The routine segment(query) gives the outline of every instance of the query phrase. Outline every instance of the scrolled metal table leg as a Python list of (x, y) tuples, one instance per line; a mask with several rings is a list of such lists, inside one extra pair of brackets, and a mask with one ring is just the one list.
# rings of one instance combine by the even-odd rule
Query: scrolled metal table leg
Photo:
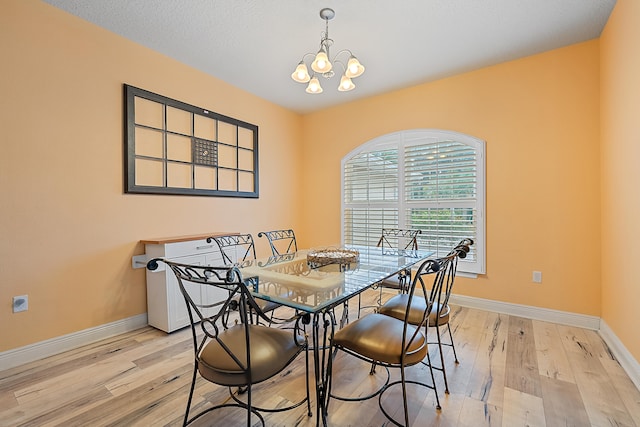
[[(335, 321), (333, 310), (327, 310), (319, 313), (314, 313), (313, 322), (314, 367), (316, 382), (316, 397), (317, 413), (316, 426), (322, 425), (327, 427), (327, 411), (331, 378), (331, 371), (332, 357), (329, 344), (330, 340), (334, 333)], [(320, 328), (322, 325), (323, 331), (321, 340), (320, 333)]]

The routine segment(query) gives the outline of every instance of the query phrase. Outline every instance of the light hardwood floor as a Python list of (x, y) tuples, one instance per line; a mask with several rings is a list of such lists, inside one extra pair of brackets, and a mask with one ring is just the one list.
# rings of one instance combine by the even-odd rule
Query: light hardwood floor
[[(563, 426), (640, 426), (640, 394), (596, 332), (582, 329), (467, 308), (453, 307), (452, 323), (460, 364), (455, 366), (450, 350), (446, 350), (450, 395), (440, 392), (442, 411), (436, 411), (433, 391), (409, 386), (412, 426), (466, 426), (470, 427)], [(181, 426), (192, 370), (192, 351), (189, 329), (169, 334), (147, 327), (52, 357), (0, 372), (0, 426)], [(302, 356), (290, 369), (256, 388), (256, 403), (275, 406), (301, 398), (304, 392), (304, 360)], [(333, 426), (391, 426), (379, 409), (377, 398), (357, 403), (332, 400), (329, 407), (329, 423)], [(369, 366), (345, 355), (339, 355), (335, 362), (334, 392), (341, 395), (356, 396), (365, 394), (377, 379), (368, 375)], [(268, 426), (315, 426), (315, 416), (308, 417), (304, 406), (288, 412), (264, 415)], [(199, 381), (194, 402), (199, 406), (230, 400), (227, 389)], [(241, 410), (223, 410), (211, 414), (196, 425), (201, 426), (244, 425), (245, 415)], [(385, 396), (384, 407), (397, 408), (398, 420), (402, 417), (400, 393), (399, 389)], [(429, 375), (425, 367), (412, 367), (408, 375), (421, 376)], [(437, 385), (442, 391), (442, 376), (436, 372)], [(371, 291), (367, 298), (374, 298), (378, 291)], [(434, 345), (430, 354), (437, 355)]]

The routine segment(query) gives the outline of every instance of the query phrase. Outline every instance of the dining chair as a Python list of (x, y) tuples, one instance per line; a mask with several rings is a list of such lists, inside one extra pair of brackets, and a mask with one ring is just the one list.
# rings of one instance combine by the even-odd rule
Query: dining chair
[[(284, 229), (280, 230), (264, 231), (258, 233), (258, 237), (264, 237), (268, 240), (272, 253), (272, 258), (280, 260), (289, 255), (293, 256), (298, 250), (295, 232), (291, 229)], [(348, 309), (345, 313), (345, 316), (348, 316)], [(297, 309), (295, 313), (299, 314), (300, 313)], [(347, 303), (345, 301), (345, 307), (347, 307)]]
[[(297, 327), (293, 333), (289, 330), (274, 328), (252, 323), (247, 314), (251, 311), (266, 319), (258, 304), (248, 290), (250, 279), (244, 280), (238, 268), (234, 266), (208, 266), (183, 264), (156, 258), (149, 261), (146, 268), (156, 270), (162, 262), (174, 273), (188, 309), (194, 353), (194, 368), (183, 423), (184, 427), (208, 413), (222, 408), (237, 407), (247, 409), (246, 426), (252, 426), (252, 413), (266, 426), (261, 412), (279, 412), (297, 408), (306, 402), (308, 415), (312, 416), (309, 395), (308, 346), (307, 339)], [(301, 353), (305, 353), (306, 397), (289, 405), (272, 408), (263, 408), (253, 404), (253, 386), (273, 378), (291, 364)], [(229, 388), (230, 398), (212, 406), (199, 403), (192, 407), (194, 393), (199, 375), (203, 379), (215, 384)], [(228, 292), (228, 298), (222, 301), (205, 301), (200, 296), (207, 287), (222, 288)], [(233, 325), (228, 322), (230, 314), (234, 316)], [(235, 393), (235, 389), (241, 389), (243, 393)], [(247, 396), (241, 400), (240, 394)]]
[[(433, 279), (431, 288), (437, 290), (443, 281), (443, 273), (448, 269), (449, 257), (439, 259), (428, 259), (419, 266), (405, 294), (409, 304), (415, 297), (422, 296), (422, 301), (426, 301), (421, 313), (416, 310), (411, 312), (407, 311), (402, 319), (377, 313), (369, 313), (336, 331), (331, 340), (331, 350), (337, 355), (341, 351), (372, 364), (371, 373), (375, 373), (375, 367), (380, 366), (386, 369), (389, 376), (388, 368), (398, 368), (400, 372), (400, 380), (390, 381), (388, 376), (385, 384), (373, 393), (363, 397), (350, 398), (337, 396), (332, 389), (333, 377), (340, 374), (335, 365), (338, 359), (333, 362), (330, 358), (329, 375), (329, 399), (352, 401), (365, 400), (377, 396), (380, 409), (392, 423), (399, 426), (409, 426), (409, 414), (407, 400), (407, 384), (414, 384), (434, 390), (437, 409), (441, 409), (433, 372), (429, 370), (431, 378), (430, 383), (415, 379), (406, 379), (406, 368), (421, 363), (425, 358), (429, 360), (428, 344), (426, 332), (431, 305), (430, 300), (427, 295), (428, 289), (427, 283)], [(383, 404), (383, 397), (387, 391), (401, 385), (404, 411), (404, 424), (396, 421)]]
[[(241, 265), (248, 261), (252, 261), (256, 259), (255, 243), (251, 234), (230, 234), (228, 235), (220, 235), (207, 238), (207, 243), (215, 242), (221, 252), (223, 263), (228, 266), (235, 265)], [(273, 321), (273, 311), (281, 305), (272, 301), (268, 301), (263, 299), (255, 299), (263, 313), (269, 313)], [(256, 321), (259, 321), (259, 317), (256, 317)]]
[(232, 265), (236, 263), (241, 263), (247, 260), (256, 260), (256, 255), (254, 239), (251, 234), (230, 234), (226, 235), (219, 235), (207, 238), (207, 243), (216, 242), (222, 256), (222, 259), (225, 265)]
[(295, 233), (292, 229), (284, 229), (280, 230), (264, 231), (258, 233), (258, 237), (264, 237), (268, 240), (273, 256), (288, 254), (296, 252), (298, 251)]
[[(382, 248), (382, 250), (418, 250), (417, 236), (422, 233), (422, 230), (416, 229), (388, 228), (383, 228), (379, 239), (376, 246)], [(401, 270), (397, 275), (384, 279), (374, 287), (379, 289), (379, 295), (375, 306), (361, 306), (361, 296), (358, 297), (358, 318), (362, 309), (369, 308), (374, 308), (376, 309), (382, 305), (383, 289), (391, 289), (396, 290), (400, 293), (405, 293), (411, 281), (411, 269)]]
[[(459, 363), (451, 330), (450, 321), (450, 310), (449, 302), (457, 271), (458, 260), (466, 257), (473, 243), (473, 239), (463, 239), (451, 250), (447, 256), (450, 260), (442, 277), (443, 281), (440, 287), (431, 289), (429, 297), (429, 303), (419, 296), (409, 301), (406, 295), (400, 294), (393, 297), (379, 308), (378, 313), (400, 319), (406, 315), (408, 306), (409, 318), (418, 319), (421, 312), (426, 305), (431, 305), (428, 326), (435, 328), (437, 340), (428, 344), (438, 344), (440, 360), (440, 366), (431, 366), (442, 373), (445, 387), (445, 393), (449, 394), (443, 350), (443, 345), (452, 347), (455, 363)], [(440, 328), (446, 326), (448, 333), (448, 341), (443, 341)]]
[[(422, 230), (416, 229), (384, 228), (377, 245), (383, 249), (393, 249), (418, 250), (417, 236), (422, 233)], [(408, 285), (411, 280), (411, 270), (407, 269), (400, 272), (397, 276), (383, 280), (380, 287), (395, 289), (401, 292), (405, 292)]]

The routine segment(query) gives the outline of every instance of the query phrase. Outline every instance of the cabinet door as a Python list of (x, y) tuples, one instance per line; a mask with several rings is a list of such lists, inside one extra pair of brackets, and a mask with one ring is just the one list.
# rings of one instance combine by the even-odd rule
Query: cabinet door
[[(166, 332), (171, 332), (188, 326), (190, 322), (187, 307), (175, 276), (171, 269), (162, 268), (157, 271), (147, 271), (147, 296), (149, 324)], [(163, 245), (147, 245), (147, 253), (154, 257), (166, 258), (171, 261), (185, 264), (198, 265), (223, 266), (222, 256), (217, 248), (212, 252), (213, 246), (205, 241), (192, 241)], [(212, 304), (226, 299), (228, 295), (227, 291), (214, 286), (205, 286), (185, 283), (185, 287), (192, 300), (198, 304)], [(203, 315), (212, 316), (219, 307), (214, 307), (203, 311)], [(166, 253), (175, 255), (170, 257)]]
[[(168, 312), (170, 331), (182, 328), (190, 324), (186, 303), (180, 289), (174, 273), (169, 268), (167, 276), (167, 291), (171, 297), (168, 300)], [(204, 255), (195, 255), (191, 256), (180, 257), (170, 260), (175, 262), (194, 265), (204, 265), (205, 259)], [(201, 285), (185, 282), (185, 289), (194, 302), (201, 303)]]
[[(227, 291), (218, 287), (213, 285), (209, 286), (198, 285), (186, 282), (185, 288), (189, 295), (196, 304), (210, 305), (227, 299), (228, 295)], [(222, 258), (219, 252), (200, 254), (176, 258), (171, 261), (193, 265), (202, 265), (217, 266), (222, 265)], [(186, 304), (178, 286), (177, 279), (173, 275), (172, 282), (167, 285), (174, 287), (177, 293), (176, 298), (179, 302), (174, 309), (174, 317), (176, 324), (176, 329), (188, 325), (189, 321)], [(209, 316), (214, 314), (220, 307), (213, 307), (206, 309), (202, 309), (203, 316)]]
[[(203, 286), (201, 290), (201, 300), (203, 304), (214, 304), (226, 300), (228, 297), (228, 292), (225, 290), (215, 286)], [(207, 266), (223, 266), (222, 255), (218, 252), (205, 254), (205, 262)], [(204, 315), (210, 316), (214, 314), (218, 309), (220, 307), (214, 307), (204, 311)]]

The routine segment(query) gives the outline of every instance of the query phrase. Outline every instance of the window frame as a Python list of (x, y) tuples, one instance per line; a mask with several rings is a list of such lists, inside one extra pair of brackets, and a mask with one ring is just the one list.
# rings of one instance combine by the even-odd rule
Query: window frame
[[(472, 262), (461, 259), (458, 268), (461, 273), (474, 277), (478, 274), (486, 274), (486, 168), (485, 164), (486, 144), (484, 140), (465, 134), (453, 131), (434, 129), (414, 129), (395, 132), (377, 137), (357, 147), (343, 157), (341, 163), (341, 242), (345, 245), (345, 214), (347, 209), (360, 206), (365, 208), (373, 207), (374, 209), (391, 208), (397, 209), (398, 228), (407, 228), (407, 209), (416, 204), (425, 204), (434, 202), (416, 202), (407, 199), (405, 191), (405, 147), (447, 141), (455, 141), (472, 147), (476, 155), (476, 192), (473, 204), (476, 213), (475, 218), (475, 236), (473, 248), (476, 260)], [(397, 156), (398, 161), (397, 170), (397, 193), (398, 197), (396, 201), (367, 201), (347, 203), (346, 198), (345, 176), (347, 163), (354, 157), (369, 152), (388, 150), (389, 149), (398, 149)], [(454, 199), (443, 199), (444, 206), (459, 203)], [(470, 206), (468, 198), (465, 203)]]

